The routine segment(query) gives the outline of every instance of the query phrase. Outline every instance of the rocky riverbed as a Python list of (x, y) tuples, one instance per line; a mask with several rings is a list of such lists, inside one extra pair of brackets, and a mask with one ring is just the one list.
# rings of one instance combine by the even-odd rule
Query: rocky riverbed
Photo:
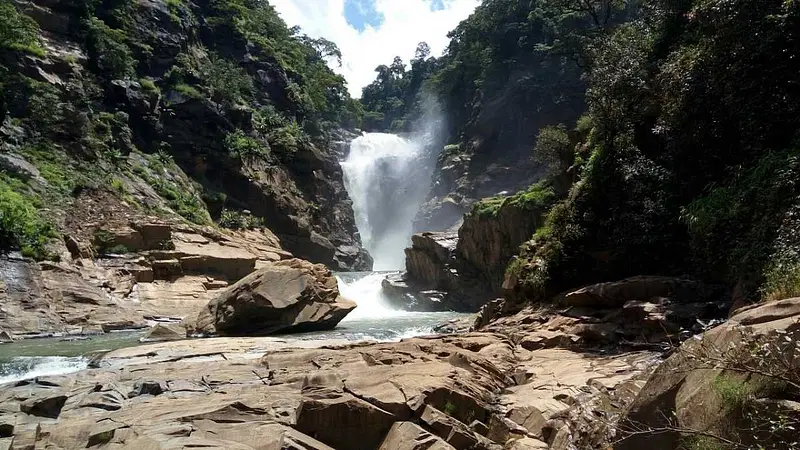
[(636, 382), (656, 361), (654, 353), (634, 352), (605, 357), (595, 357), (564, 349), (551, 348), (529, 351), (514, 343), (506, 333), (478, 333), (408, 339), (398, 343), (355, 344), (341, 341), (288, 342), (273, 338), (223, 338), (163, 343), (113, 351), (97, 358), (92, 369), (65, 376), (45, 377), (3, 386), (0, 392), (0, 428), (6, 448), (185, 448), (191, 446), (215, 448), (315, 448), (360, 449), (431, 448), (424, 443), (435, 442), (438, 448), (497, 448), (508, 440), (516, 440), (514, 448), (545, 448), (548, 435), (562, 431), (548, 429), (548, 419), (569, 410), (584, 395), (609, 395), (609, 388), (634, 394), (642, 384)]
[[(627, 300), (625, 296), (652, 295), (663, 288), (680, 293), (680, 280), (638, 278), (586, 288), (565, 295), (561, 306), (548, 309), (528, 308), (482, 327), (481, 331), (418, 337), (390, 343), (237, 337), (159, 343), (117, 350), (96, 356), (87, 370), (63, 376), (40, 377), (0, 386), (0, 448), (103, 448), (348, 449), (565, 449), (605, 447), (625, 437), (616, 424), (642, 420), (646, 410), (669, 407), (659, 392), (671, 392), (672, 372), (659, 369), (663, 358), (673, 352), (663, 367), (684, 367), (683, 391), (694, 392), (715, 379), (705, 375), (684, 362), (695, 341), (724, 339), (730, 346), (742, 345), (743, 328), (761, 336), (776, 331), (794, 340), (800, 318), (800, 298), (747, 309), (680, 348), (668, 345), (689, 329), (681, 325), (692, 309), (691, 304)], [(612, 297), (626, 301), (621, 309), (608, 303)]]

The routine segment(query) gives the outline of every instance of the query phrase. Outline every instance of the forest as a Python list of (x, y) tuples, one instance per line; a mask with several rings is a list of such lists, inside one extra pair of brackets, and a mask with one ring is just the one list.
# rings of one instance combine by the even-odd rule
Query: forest
[(519, 146), (548, 168), (546, 177), (562, 198), (548, 213), (544, 225), (523, 247), (521, 257), (511, 263), (507, 271), (519, 279), (519, 301), (541, 301), (569, 287), (645, 273), (690, 276), (735, 287), (736, 295), (748, 300), (783, 297), (800, 293), (799, 150), (800, 41), (800, 3), (790, 0), (485, 0), (472, 16), (450, 33), (451, 43), (442, 58), (431, 58), (422, 43), (408, 71), (398, 57), (390, 66), (377, 67), (377, 79), (363, 90), (364, 126), (369, 129), (402, 131), (419, 115), (419, 101), (431, 94), (440, 100), (449, 122), (448, 143), (463, 149), (488, 126), (499, 137), (478, 151), (495, 154)]

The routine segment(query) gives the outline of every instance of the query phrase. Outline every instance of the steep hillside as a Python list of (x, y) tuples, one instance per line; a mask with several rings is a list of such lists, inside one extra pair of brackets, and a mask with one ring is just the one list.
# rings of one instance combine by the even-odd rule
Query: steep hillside
[(565, 200), (552, 209), (545, 225), (523, 249), (522, 258), (510, 267), (508, 276), (514, 287), (507, 297), (515, 301), (542, 301), (567, 288), (639, 274), (684, 275), (730, 287), (735, 305), (748, 301), (785, 298), (800, 293), (800, 267), (797, 212), (800, 207), (798, 141), (800, 126), (798, 76), (800, 65), (800, 3), (779, 0), (698, 0), (678, 2), (647, 1), (641, 18), (601, 34), (589, 48), (592, 56), (587, 99), (591, 132), (579, 148), (589, 155), (579, 165), (578, 178)]
[(342, 78), (329, 69), (323, 59), (339, 54), (332, 42), (307, 38), (288, 28), (268, 3), (256, 1), (113, 0), (89, 2), (3, 1), (0, 28), (0, 218), (2, 249), (21, 249), (24, 254), (42, 259), (55, 257), (60, 235), (71, 233), (78, 224), (100, 224), (104, 222), (103, 208), (79, 208), (79, 199), (88, 196), (115, 209), (114, 217), (155, 217), (171, 222), (234, 228), (269, 228), (280, 240), (280, 245), (297, 256), (340, 269), (369, 269), (372, 261), (362, 249), (336, 157), (340, 141), (348, 139), (339, 126), (353, 126), (359, 119), (357, 106), (348, 95)]
[(439, 157), (430, 195), (417, 218), (416, 229), (420, 231), (443, 230), (455, 225), (479, 198), (523, 190), (546, 175), (546, 166), (529, 158), (539, 130), (548, 125), (575, 122), (584, 110), (586, 55), (579, 51), (577, 44), (635, 13), (635, 6), (616, 2), (589, 2), (592, 15), (578, 9), (566, 16), (561, 9), (563, 1), (492, 0), (484, 2), (448, 36), (451, 40), (445, 55), (437, 59), (429, 57), (424, 42), (420, 45), (408, 71), (398, 57), (390, 66), (378, 66), (376, 82), (364, 89), (365, 124), (381, 130), (404, 131), (420, 116), (420, 106), (427, 98), (440, 102), (446, 123), (444, 149), (435, 149)]

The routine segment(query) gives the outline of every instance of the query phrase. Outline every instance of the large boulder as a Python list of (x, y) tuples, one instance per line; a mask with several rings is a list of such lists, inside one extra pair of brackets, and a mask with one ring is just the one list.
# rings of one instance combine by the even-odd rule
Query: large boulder
[(280, 332), (294, 332), (332, 329), (351, 311), (356, 307), (356, 303), (341, 298), (335, 277), (325, 266), (298, 259), (291, 259), (270, 264), (244, 278), (227, 289), (214, 299), (200, 312), (194, 327), (196, 332), (207, 334), (230, 335), (262, 335)]
[(732, 442), (739, 448), (790, 448), (788, 441), (796, 438), (795, 428), (800, 416), (800, 405), (794, 400), (800, 396), (800, 348), (797, 341), (800, 336), (800, 297), (741, 310), (722, 325), (686, 342), (654, 372), (627, 412), (619, 428), (626, 438), (615, 446), (620, 450), (647, 448), (651, 450), (673, 449), (690, 441), (705, 440), (718, 448), (723, 439)]

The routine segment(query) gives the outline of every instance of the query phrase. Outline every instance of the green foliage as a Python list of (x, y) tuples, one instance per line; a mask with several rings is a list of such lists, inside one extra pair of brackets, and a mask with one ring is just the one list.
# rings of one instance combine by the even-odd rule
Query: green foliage
[(0, 252), (7, 252), (11, 250), (20, 250), (24, 256), (40, 260), (52, 257), (46, 248), (48, 241), (57, 236), (53, 226), (39, 215), (31, 199), (26, 197), (15, 191), (4, 179), (0, 177)]
[(36, 136), (48, 136), (66, 130), (62, 127), (65, 117), (65, 113), (59, 88), (49, 83), (38, 81), (18, 73), (10, 73), (6, 76), (2, 74), (2, 65), (0, 65), (0, 104), (4, 101), (12, 115), (18, 117), (25, 126)]
[(87, 138), (90, 147), (111, 162), (117, 164), (125, 159), (123, 151), (127, 153), (132, 139), (132, 132), (128, 124), (129, 117), (127, 113), (120, 111), (115, 113), (99, 112), (91, 118), (89, 134)]
[(543, 127), (540, 131), (533, 152), (534, 160), (546, 166), (551, 174), (556, 175), (565, 171), (571, 166), (574, 161), (573, 145), (567, 132), (563, 125)]
[(224, 58), (212, 54), (205, 66), (201, 68), (201, 75), (208, 84), (210, 91), (212, 100), (219, 102), (226, 102), (233, 104), (246, 102), (253, 94), (254, 88), (253, 81), (247, 73), (240, 67), (236, 64)]
[(253, 124), (256, 131), (267, 139), (272, 149), (280, 156), (289, 156), (295, 153), (301, 145), (310, 145), (308, 137), (302, 127), (294, 120), (289, 119), (271, 107), (265, 107), (256, 112), (253, 117)]
[(747, 403), (752, 398), (752, 391), (750, 386), (746, 382), (728, 375), (720, 375), (714, 381), (713, 387), (722, 402), (725, 409), (730, 412), (735, 412), (741, 414), (745, 408)]
[(159, 89), (151, 78), (141, 78), (140, 77), (139, 82), (143, 90), (147, 92), (159, 93), (160, 91)]
[(89, 51), (90, 61), (94, 69), (102, 76), (114, 79), (128, 78), (133, 75), (136, 62), (128, 45), (128, 39), (126, 33), (122, 30), (112, 28), (96, 17), (90, 17), (87, 22), (87, 47)]
[(349, 96), (344, 78), (331, 70), (326, 63), (327, 58), (341, 58), (341, 53), (334, 43), (322, 38), (317, 39), (297, 34), (297, 29), (287, 27), (273, 6), (266, 2), (250, 2), (243, 0), (214, 0), (206, 18), (218, 34), (254, 44), (252, 54), (254, 58), (267, 61), (275, 60), (291, 76), (285, 94), (295, 106), (299, 121), (309, 121), (313, 128), (321, 129), (341, 123), (357, 124), (360, 119), (360, 111), (356, 104)]
[(145, 157), (147, 163), (146, 167), (135, 167), (134, 172), (147, 182), (162, 197), (166, 200), (169, 207), (175, 212), (191, 222), (201, 225), (210, 225), (212, 222), (206, 206), (196, 193), (198, 187), (176, 175), (181, 172), (170, 156), (165, 154), (160, 155), (149, 155)]
[(779, 259), (770, 264), (766, 270), (765, 276), (765, 280), (761, 289), (761, 298), (765, 301), (775, 301), (790, 298), (800, 297), (800, 263), (793, 261), (783, 261)]
[(684, 437), (681, 441), (681, 450), (728, 450), (730, 447), (723, 443), (718, 439), (709, 436), (695, 435)]
[(265, 227), (264, 220), (263, 218), (254, 216), (248, 212), (239, 211), (227, 209), (223, 209), (220, 216), (218, 223), (221, 227), (236, 230), (260, 229)]
[(502, 196), (483, 199), (475, 203), (470, 214), (474, 214), (479, 216), (496, 217), (504, 206), (510, 206), (530, 211), (543, 211), (550, 207), (556, 199), (554, 191), (547, 180), (534, 184), (527, 189), (512, 196)]
[(364, 119), (364, 127), (369, 130), (388, 131), (400, 132), (407, 131), (414, 119), (421, 116), (423, 108), (422, 102), (426, 93), (424, 87), (425, 81), (433, 75), (437, 63), (435, 58), (430, 56), (430, 49), (427, 43), (423, 42), (418, 45), (414, 58), (410, 62), (410, 67), (407, 71), (405, 64), (400, 57), (395, 57), (390, 66), (382, 65), (374, 69), (377, 74), (376, 80), (362, 90), (361, 102), (365, 110)]
[(45, 53), (44, 49), (40, 46), (38, 24), (30, 17), (19, 12), (11, 1), (3, 0), (0, 3), (0, 15), (3, 19), (0, 22), (0, 49), (8, 49), (26, 52), (36, 56), (43, 57)]
[(197, 89), (193, 86), (187, 84), (181, 83), (174, 86), (175, 91), (187, 97), (195, 99), (202, 99), (206, 97)]
[[(709, 193), (692, 201), (681, 213), (690, 233), (694, 257), (708, 270), (710, 275), (734, 282), (742, 278), (751, 278), (767, 272), (767, 289), (778, 296), (784, 290), (790, 292), (795, 281), (792, 276), (792, 261), (775, 261), (774, 253), (783, 249), (775, 243), (779, 233), (780, 219), (785, 216), (800, 192), (797, 181), (800, 176), (800, 157), (794, 152), (769, 152), (746, 172), (739, 172), (734, 177), (711, 189)], [(787, 243), (787, 247), (794, 247), (793, 243)], [(792, 229), (786, 233), (795, 234)], [(756, 292), (747, 292), (752, 296)]]
[(121, 180), (117, 178), (113, 178), (111, 181), (111, 189), (121, 194), (125, 194), (126, 192), (125, 186)]
[(742, 285), (746, 296), (757, 299), (767, 278), (783, 279), (792, 292), (793, 277), (769, 273), (777, 260), (797, 263), (800, 239), (796, 238), (800, 167), (794, 150), (800, 130), (796, 119), (800, 113), (798, 91), (789, 88), (800, 69), (800, 61), (785, 59), (786, 49), (793, 46), (792, 33), (800, 23), (800, 11), (793, 2), (778, 0), (688, 0), (680, 2), (644, 1), (638, 18), (620, 25), (612, 21), (585, 34), (579, 52), (588, 69), (589, 88), (587, 92), (590, 119), (582, 119), (577, 126), (586, 137), (581, 147), (590, 155), (566, 199), (553, 210), (547, 228), (527, 247), (522, 282), (536, 288), (520, 291), (522, 298), (540, 300), (567, 288), (639, 274), (690, 275), (712, 282)]
[(166, 3), (169, 10), (171, 20), (179, 25), (181, 22), (181, 14), (183, 9), (186, 5), (185, 0), (167, 0)]
[(108, 231), (101, 228), (95, 230), (93, 234), (93, 246), (97, 253), (102, 255), (117, 254), (126, 254), (131, 252), (125, 245), (116, 243), (116, 239), (114, 235)]
[(454, 417), (454, 414), (456, 414), (457, 409), (456, 405), (452, 402), (448, 400), (445, 404), (443, 408), (443, 412), (449, 416)]
[(240, 130), (236, 130), (236, 131), (227, 135), (224, 142), (226, 148), (232, 157), (240, 159), (244, 159), (256, 157), (264, 157), (268, 155), (269, 151), (262, 142), (246, 134)]

